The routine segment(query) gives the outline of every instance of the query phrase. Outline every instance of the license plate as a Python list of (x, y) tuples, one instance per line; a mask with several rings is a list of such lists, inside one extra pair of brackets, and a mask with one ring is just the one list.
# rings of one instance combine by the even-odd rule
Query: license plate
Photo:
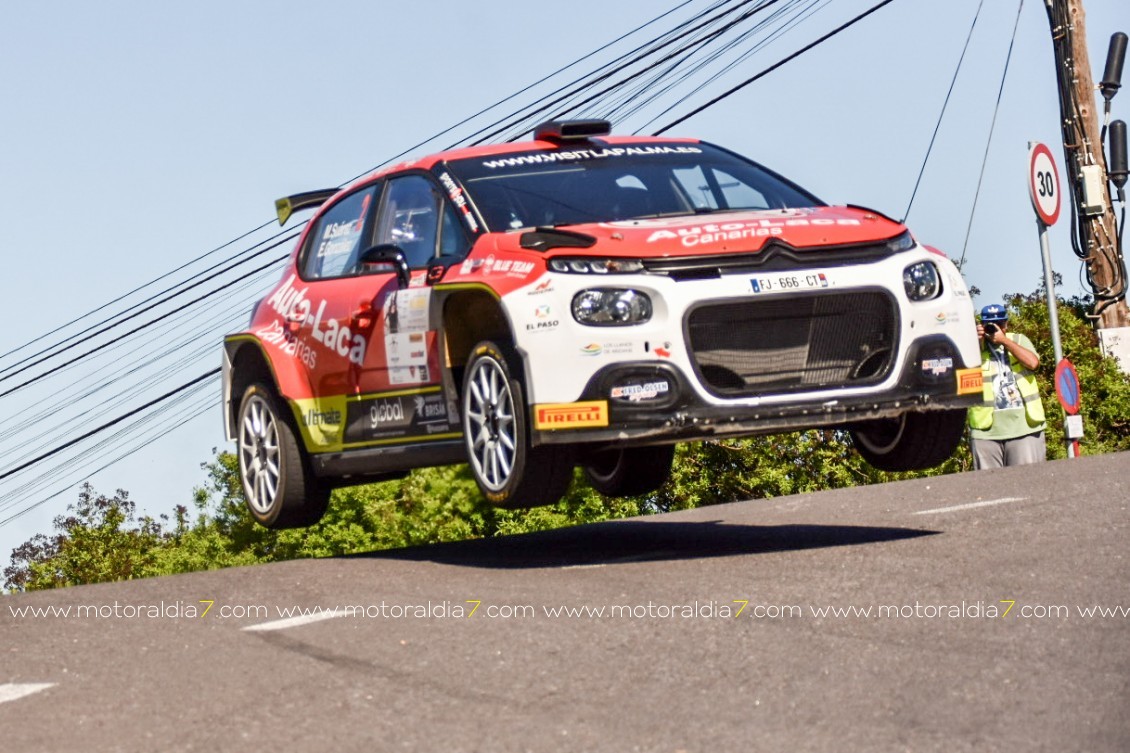
[(831, 285), (827, 275), (823, 273), (802, 273), (798, 274), (782, 274), (761, 276), (750, 279), (753, 293), (778, 292), (826, 288)]

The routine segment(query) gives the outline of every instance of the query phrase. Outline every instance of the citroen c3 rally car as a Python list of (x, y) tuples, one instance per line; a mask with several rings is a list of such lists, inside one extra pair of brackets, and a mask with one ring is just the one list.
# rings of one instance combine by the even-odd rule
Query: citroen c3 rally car
[(971, 300), (959, 273), (944, 255), (918, 244), (903, 225), (868, 209), (827, 205), (779, 175), (724, 149), (697, 140), (611, 136), (605, 121), (558, 121), (539, 126), (532, 141), (449, 151), (380, 171), (342, 190), (314, 191), (278, 201), (280, 223), (297, 210), (317, 206), (278, 285), (255, 307), (249, 328), (224, 340), (223, 399), (227, 437), (237, 442), (241, 477), (252, 514), (264, 526), (291, 528), (318, 521), (335, 486), (401, 477), (411, 468), (467, 462), (485, 498), (499, 506), (534, 506), (559, 500), (579, 464), (596, 490), (611, 496), (647, 493), (668, 478), (675, 442), (831, 427), (847, 429), (862, 457), (885, 471), (930, 467), (949, 457), (962, 435), (966, 407), (981, 400), (980, 360)]

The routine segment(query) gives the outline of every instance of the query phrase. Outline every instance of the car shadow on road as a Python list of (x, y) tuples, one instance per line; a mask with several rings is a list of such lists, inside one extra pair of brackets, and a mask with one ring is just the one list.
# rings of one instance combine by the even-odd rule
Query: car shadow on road
[(582, 525), (547, 531), (351, 555), (357, 557), (426, 561), (471, 567), (517, 569), (709, 558), (881, 543), (934, 535), (937, 531), (904, 528), (842, 525), (791, 525), (767, 526), (726, 524), (719, 521), (697, 522), (651, 522), (629, 520)]

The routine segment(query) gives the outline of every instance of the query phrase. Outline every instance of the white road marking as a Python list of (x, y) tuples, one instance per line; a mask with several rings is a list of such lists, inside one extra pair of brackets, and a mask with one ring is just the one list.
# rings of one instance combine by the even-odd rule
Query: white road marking
[(958, 505), (915, 512), (916, 515), (922, 515), (951, 512), (984, 507), (1027, 500), (1027, 498), (1006, 497), (998, 499), (977, 502)]
[(285, 629), (345, 616), (345, 611), (332, 610), (294, 617), (281, 619), (248, 626), (241, 629), (244, 631), (269, 631)]
[(56, 683), (34, 683), (16, 684), (10, 683), (8, 684), (0, 684), (0, 703), (12, 701), (47, 689), (54, 686)]

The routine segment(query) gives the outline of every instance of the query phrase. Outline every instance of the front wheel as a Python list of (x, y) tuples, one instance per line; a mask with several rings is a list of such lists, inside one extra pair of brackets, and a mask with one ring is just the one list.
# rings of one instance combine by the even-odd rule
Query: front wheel
[(310, 473), (306, 459), (293, 430), (281, 410), (282, 401), (268, 386), (256, 383), (248, 387), (241, 402), (239, 415), (238, 452), (240, 475), (249, 510), (254, 519), (263, 526), (275, 529), (292, 528), (312, 525), (320, 520), (328, 506), (330, 491)]
[(510, 373), (511, 353), (495, 343), (484, 341), (475, 346), (465, 371), (462, 398), (462, 420), (469, 463), (476, 482), (485, 497), (494, 505), (509, 508), (532, 507), (556, 502), (565, 494), (571, 481), (573, 465), (572, 449), (566, 446), (550, 445), (534, 448), (530, 446), (522, 384)]
[(896, 419), (881, 419), (867, 422), (850, 431), (853, 442), (860, 455), (875, 468), (882, 471), (902, 471), (921, 470), (939, 465), (950, 457), (960, 442), (965, 429), (967, 411), (955, 410), (906, 413)]

